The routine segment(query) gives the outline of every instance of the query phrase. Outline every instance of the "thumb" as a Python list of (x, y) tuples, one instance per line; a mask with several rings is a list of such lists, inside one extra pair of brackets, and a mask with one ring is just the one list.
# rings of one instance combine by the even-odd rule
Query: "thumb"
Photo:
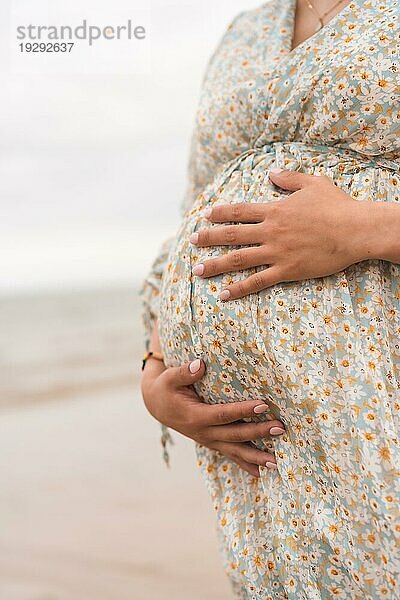
[(205, 375), (205, 363), (200, 359), (196, 359), (188, 364), (184, 364), (179, 367), (170, 367), (165, 373), (168, 380), (168, 383), (174, 387), (190, 386), (200, 380)]
[(296, 171), (285, 170), (280, 168), (272, 168), (269, 172), (269, 178), (274, 184), (283, 189), (295, 192), (307, 186), (310, 182), (313, 176), (303, 173)]

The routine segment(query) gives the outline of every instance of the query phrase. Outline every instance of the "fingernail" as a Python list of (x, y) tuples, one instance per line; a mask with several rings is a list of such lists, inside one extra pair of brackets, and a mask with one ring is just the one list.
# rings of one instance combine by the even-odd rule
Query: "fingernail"
[(257, 414), (261, 414), (266, 412), (269, 410), (269, 406), (265, 404), (261, 404), (263, 405), (259, 405), (254, 408), (254, 413)]
[(201, 361), (200, 359), (196, 359), (196, 360), (191, 363), (190, 362), (189, 369), (192, 374), (195, 374), (200, 370), (201, 366)]
[(272, 469), (277, 469), (277, 465), (274, 463), (270, 462), (266, 462), (265, 465), (267, 468)]
[(277, 175), (283, 172), (284, 170), (284, 169), (276, 167), (270, 169), (269, 174), (276, 175)]
[(204, 217), (208, 219), (210, 218), (212, 213), (212, 209), (211, 208), (204, 210)]
[(274, 436), (276, 436), (281, 435), (285, 433), (285, 430), (279, 427), (274, 427), (270, 429), (270, 434)]
[(231, 295), (230, 291), (229, 290), (225, 290), (219, 295), (219, 299), (223, 301), (225, 301), (229, 299)]
[(197, 244), (199, 240), (199, 234), (197, 233), (193, 233), (190, 237), (189, 239), (190, 243), (195, 244)]
[(196, 265), (195, 265), (192, 270), (193, 275), (198, 276), (202, 276), (204, 273), (205, 269), (204, 264), (200, 263)]

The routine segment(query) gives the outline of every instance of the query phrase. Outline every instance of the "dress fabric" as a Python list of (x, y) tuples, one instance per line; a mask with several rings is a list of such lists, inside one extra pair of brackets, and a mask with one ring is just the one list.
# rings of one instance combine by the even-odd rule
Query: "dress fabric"
[(182, 226), (143, 287), (149, 328), (159, 310), (161, 343), (167, 366), (176, 366), (201, 356), (208, 370), (195, 389), (207, 404), (256, 399), (269, 403), (270, 413), (253, 420), (280, 418), (288, 433), (277, 439), (266, 438), (255, 442), (257, 447), (274, 449), (278, 471), (260, 468), (261, 479), (253, 478), (221, 454), (197, 445), (198, 460), (215, 508), (222, 551), (235, 600), (399, 599), (400, 545), (399, 497), (400, 323), (400, 266), (386, 261), (363, 261), (329, 277), (276, 285), (244, 299), (223, 303), (217, 297), (227, 283), (245, 278), (263, 267), (203, 280), (190, 274), (195, 263), (233, 250), (226, 247), (199, 249), (189, 244), (189, 236), (200, 228), (213, 227), (204, 217), (205, 208), (225, 203), (281, 201), (287, 195), (268, 181), (268, 171), (271, 165), (327, 177), (358, 201), (400, 202), (400, 83), (399, 72), (400, 6), (398, 0), (353, 0), (320, 31), (291, 51), (296, 0), (275, 0), (242, 14), (232, 23), (211, 60), (204, 82), (193, 140), (188, 190)]

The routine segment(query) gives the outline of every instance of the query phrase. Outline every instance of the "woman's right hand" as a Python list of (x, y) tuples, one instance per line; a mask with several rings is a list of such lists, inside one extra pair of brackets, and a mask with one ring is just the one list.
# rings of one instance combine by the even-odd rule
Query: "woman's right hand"
[(280, 435), (284, 433), (284, 427), (280, 421), (271, 421), (246, 423), (241, 420), (262, 414), (268, 410), (268, 406), (256, 400), (224, 404), (209, 405), (203, 402), (192, 386), (205, 375), (205, 363), (199, 359), (176, 368), (166, 368), (162, 362), (151, 358), (147, 363), (142, 375), (142, 394), (147, 409), (156, 420), (204, 446), (217, 451), (233, 461), (254, 477), (259, 477), (259, 466), (266, 466), (272, 469), (276, 468), (276, 460), (272, 454), (259, 450), (248, 442), (271, 435)]

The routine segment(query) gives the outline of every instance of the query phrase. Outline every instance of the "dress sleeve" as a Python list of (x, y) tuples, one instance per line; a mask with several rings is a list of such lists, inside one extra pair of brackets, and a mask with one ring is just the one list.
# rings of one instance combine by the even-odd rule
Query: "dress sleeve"
[(154, 261), (150, 270), (143, 282), (140, 292), (142, 299), (142, 319), (144, 331), (144, 343), (146, 351), (149, 351), (149, 345), (151, 336), (154, 326), (159, 314), (159, 304), (161, 283), (162, 277), (167, 261), (170, 248), (174, 239), (172, 237), (164, 241), (157, 256)]
[[(225, 86), (222, 80), (226, 71), (232, 72), (230, 62), (237, 51), (236, 45), (237, 31), (241, 24), (244, 13), (240, 13), (230, 24), (217, 47), (209, 60), (202, 82), (198, 106), (191, 141), (188, 168), (186, 191), (181, 206), (181, 214), (184, 215), (190, 208), (198, 196), (214, 178), (220, 165), (234, 157), (218, 142), (219, 137), (215, 135), (214, 127), (215, 123), (215, 107), (219, 105), (218, 91)], [(223, 107), (230, 101), (227, 97), (221, 103)], [(236, 70), (235, 79), (240, 78)]]

